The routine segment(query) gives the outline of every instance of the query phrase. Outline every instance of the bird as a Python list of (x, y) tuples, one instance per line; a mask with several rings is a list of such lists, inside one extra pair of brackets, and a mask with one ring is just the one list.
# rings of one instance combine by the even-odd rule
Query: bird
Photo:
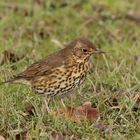
[(22, 72), (16, 75), (12, 78), (11, 79), (4, 82), (2, 83), (13, 83), (24, 84), (30, 86), (34, 92), (43, 95), (47, 98), (46, 107), (49, 111), (49, 109), (48, 105), (51, 98), (57, 96), (64, 96), (68, 94), (73, 92), (76, 89), (80, 87), (85, 80), (88, 73), (90, 69), (90, 57), (95, 54), (100, 54), (105, 53), (105, 52), (95, 46), (89, 39), (85, 38), (78, 38), (70, 42), (62, 49), (49, 55), (45, 58), (34, 63), (28, 67)]

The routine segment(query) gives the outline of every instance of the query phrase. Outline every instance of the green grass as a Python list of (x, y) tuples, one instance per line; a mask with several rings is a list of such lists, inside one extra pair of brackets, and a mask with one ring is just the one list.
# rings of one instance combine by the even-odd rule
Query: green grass
[[(51, 40), (56, 40), (63, 43), (82, 36), (89, 38), (92, 41), (99, 47), (106, 51), (107, 55), (92, 58), (93, 62), (93, 73), (88, 78), (83, 88), (79, 91), (75, 100), (70, 101), (66, 97), (65, 104), (69, 106), (77, 106), (86, 101), (91, 101), (97, 108), (100, 113), (101, 117), (93, 123), (84, 121), (78, 123), (52, 115), (47, 115), (45, 112), (41, 111), (42, 101), (40, 97), (32, 92), (28, 87), (21, 85), (5, 84), (7, 85), (0, 85), (0, 135), (2, 135), (8, 140), (15, 140), (17, 136), (16, 134), (28, 130), (28, 139), (48, 140), (53, 139), (51, 134), (55, 131), (61, 132), (65, 137), (65, 139), (88, 140), (111, 139), (115, 140), (120, 139), (124, 140), (128, 139), (135, 140), (140, 140), (140, 106), (136, 102), (139, 91), (127, 92), (128, 89), (139, 83), (140, 75), (140, 27), (139, 29), (140, 23), (132, 20), (128, 20), (125, 16), (131, 10), (137, 13), (139, 12), (139, 0), (132, 2), (129, 0), (105, 0), (91, 0), (87, 1), (83, 0), (70, 1), (64, 8), (62, 5), (63, 1), (48, 1), (42, 6), (33, 1), (29, 0), (25, 3), (17, 0), (10, 1), (0, 0), (0, 55), (5, 50), (11, 50), (20, 56), (24, 56), (24, 58), (14, 64), (10, 63), (6, 63), (0, 67), (0, 79), (1, 81), (13, 74), (20, 72), (32, 63), (61, 48)], [(30, 103), (34, 106), (35, 110), (32, 116), (26, 116), (20, 115), (25, 112), (27, 103)], [(61, 107), (56, 99), (51, 105), (51, 109), (54, 110)], [(117, 100), (118, 107), (111, 106), (110, 103), (113, 99)], [(11, 70), (11, 65), (14, 65), (18, 68), (15, 70)], [(104, 127), (103, 131), (96, 126)], [(8, 8), (9, 4), (13, 8)]]

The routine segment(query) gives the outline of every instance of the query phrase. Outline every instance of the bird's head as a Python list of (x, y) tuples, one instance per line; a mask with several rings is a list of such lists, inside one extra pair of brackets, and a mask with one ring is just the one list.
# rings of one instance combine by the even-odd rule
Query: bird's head
[(73, 53), (77, 59), (83, 59), (81, 60), (86, 59), (87, 59), (93, 54), (99, 54), (106, 53), (101, 50), (95, 47), (95, 46), (92, 42), (87, 39), (83, 38), (81, 38), (76, 40), (75, 40), (73, 44)]

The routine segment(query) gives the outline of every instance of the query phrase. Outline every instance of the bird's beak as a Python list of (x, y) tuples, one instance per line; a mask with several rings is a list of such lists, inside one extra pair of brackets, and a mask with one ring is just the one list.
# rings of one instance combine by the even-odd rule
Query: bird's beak
[(103, 51), (97, 48), (95, 48), (97, 49), (93, 51), (93, 54), (104, 54), (107, 53)]

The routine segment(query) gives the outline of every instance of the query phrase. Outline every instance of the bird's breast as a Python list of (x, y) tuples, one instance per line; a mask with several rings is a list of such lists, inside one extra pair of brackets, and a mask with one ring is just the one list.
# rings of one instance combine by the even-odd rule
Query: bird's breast
[(89, 67), (87, 63), (79, 63), (79, 64), (66, 67), (64, 66), (57, 68), (53, 70), (52, 74), (49, 74), (51, 75), (45, 77), (45, 76), (39, 79), (40, 82), (37, 82), (40, 84), (36, 86), (35, 90), (40, 93), (45, 93), (47, 95), (53, 95), (51, 96), (58, 95), (63, 95), (72, 91), (76, 88), (80, 86), (84, 81), (86, 77), (87, 73), (89, 69)]

